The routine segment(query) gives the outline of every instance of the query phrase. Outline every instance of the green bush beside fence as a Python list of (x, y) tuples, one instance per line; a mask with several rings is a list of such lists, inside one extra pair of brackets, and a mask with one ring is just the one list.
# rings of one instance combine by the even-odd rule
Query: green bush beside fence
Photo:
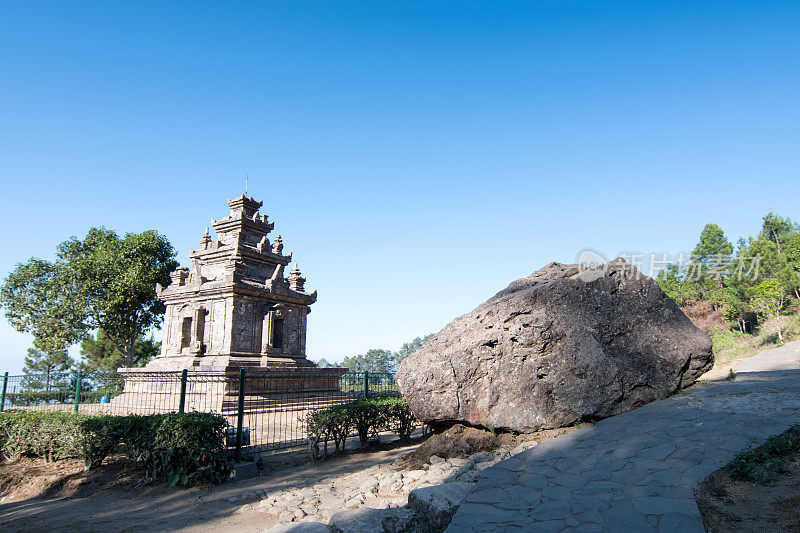
[(105, 457), (117, 451), (142, 465), (146, 476), (175, 485), (187, 486), (199, 483), (218, 483), (224, 481), (230, 473), (230, 466), (225, 456), (224, 433), (227, 423), (223, 417), (206, 413), (140, 415), (118, 416), (100, 415), (94, 416), (55, 412), (8, 411), (0, 413), (0, 449), (6, 458), (41, 457), (49, 461), (70, 457), (83, 457), (87, 469), (99, 466)]
[(351, 431), (355, 430), (362, 447), (366, 447), (370, 437), (377, 436), (378, 432), (387, 430), (396, 432), (402, 441), (408, 439), (417, 423), (409, 407), (402, 398), (392, 397), (384, 397), (356, 401), (319, 410), (309, 413), (306, 418), (307, 433), (311, 457), (315, 462), (320, 456), (320, 444), (322, 444), (322, 454), (324, 459), (328, 454), (328, 442), (333, 441), (336, 451), (343, 449), (345, 441)]

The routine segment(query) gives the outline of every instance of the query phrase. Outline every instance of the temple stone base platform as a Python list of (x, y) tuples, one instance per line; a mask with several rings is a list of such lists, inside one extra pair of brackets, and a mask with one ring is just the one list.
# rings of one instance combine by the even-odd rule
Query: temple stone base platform
[(143, 368), (122, 368), (118, 370), (123, 376), (123, 393), (113, 398), (110, 403), (112, 408), (137, 413), (178, 411), (179, 407), (183, 368), (187, 371), (184, 411), (213, 412), (228, 414), (237, 410), (241, 369), (245, 369), (244, 391), (245, 411), (252, 412), (306, 410), (345, 402), (352, 399), (352, 394), (340, 390), (340, 377), (347, 372), (347, 368), (319, 368), (307, 360), (299, 362), (294, 360), (264, 361), (266, 365), (260, 364), (264, 358), (225, 356), (208, 356), (199, 358), (185, 357), (158, 358)]

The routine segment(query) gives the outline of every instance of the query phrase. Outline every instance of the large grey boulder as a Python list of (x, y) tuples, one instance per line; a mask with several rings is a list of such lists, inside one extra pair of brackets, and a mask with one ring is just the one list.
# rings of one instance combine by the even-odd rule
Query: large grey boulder
[(581, 419), (594, 419), (614, 415), (665, 397), (690, 384), (714, 365), (710, 338), (693, 324), (653, 280), (620, 258), (593, 269), (553, 263), (513, 283), (474, 310), (454, 320), (400, 365), (396, 378), (399, 389), (417, 417), (426, 422), (460, 422), (492, 428), (526, 432), (569, 425)]

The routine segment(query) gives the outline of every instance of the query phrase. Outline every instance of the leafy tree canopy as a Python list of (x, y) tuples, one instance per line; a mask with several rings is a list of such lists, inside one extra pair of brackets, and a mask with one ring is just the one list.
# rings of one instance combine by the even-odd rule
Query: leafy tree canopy
[(0, 289), (0, 302), (11, 325), (18, 330), (32, 333), (38, 338), (47, 338), (66, 346), (86, 338), (92, 330), (102, 330), (111, 344), (123, 355), (126, 367), (135, 363), (137, 340), (149, 329), (158, 325), (163, 317), (164, 305), (155, 296), (155, 283), (165, 286), (170, 282), (169, 273), (177, 267), (174, 249), (165, 237), (152, 230), (139, 233), (128, 233), (122, 239), (113, 231), (102, 228), (91, 228), (83, 241), (74, 237), (58, 245), (55, 262), (33, 258), (19, 266), (9, 275)]
[(776, 321), (776, 328), (779, 341), (782, 343), (783, 339), (780, 321), (780, 315), (785, 303), (785, 287), (776, 279), (767, 279), (756, 286), (753, 291), (752, 305), (759, 314), (767, 318), (774, 318)]
[[(350, 371), (361, 372), (366, 371), (377, 372), (395, 372), (403, 359), (420, 349), (426, 341), (434, 335), (430, 334), (423, 337), (417, 337), (411, 341), (403, 344), (398, 352), (382, 349), (373, 349), (369, 350), (364, 354), (344, 358), (341, 365), (347, 367)], [(334, 366), (323, 359), (318, 364), (320, 367), (322, 362), (329, 366)]]
[(346, 367), (351, 371), (362, 371), (366, 370), (376, 372), (394, 372), (396, 369), (396, 364), (393, 352), (383, 349), (369, 349), (366, 353), (344, 358), (341, 364)]

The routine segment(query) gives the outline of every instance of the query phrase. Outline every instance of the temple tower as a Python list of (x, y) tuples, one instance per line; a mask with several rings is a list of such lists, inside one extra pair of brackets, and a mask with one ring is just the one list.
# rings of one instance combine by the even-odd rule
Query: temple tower
[(271, 243), (269, 236), (275, 225), (258, 212), (263, 203), (243, 195), (227, 202), (230, 212), (225, 218), (210, 221), (217, 237), (213, 240), (207, 228), (199, 241), (199, 248), (190, 252), (191, 268), (179, 267), (171, 275), (171, 284), (165, 288), (156, 286), (157, 295), (166, 305), (161, 355), (146, 366), (151, 370), (172, 370), (185, 368), (201, 370), (227, 370), (242, 366), (272, 368), (307, 367), (314, 366), (306, 357), (306, 328), (310, 305), (317, 300), (317, 292), (306, 292), (304, 278), (296, 264), (287, 277), (285, 273), (293, 254), (284, 255), (282, 238), (278, 234)]

